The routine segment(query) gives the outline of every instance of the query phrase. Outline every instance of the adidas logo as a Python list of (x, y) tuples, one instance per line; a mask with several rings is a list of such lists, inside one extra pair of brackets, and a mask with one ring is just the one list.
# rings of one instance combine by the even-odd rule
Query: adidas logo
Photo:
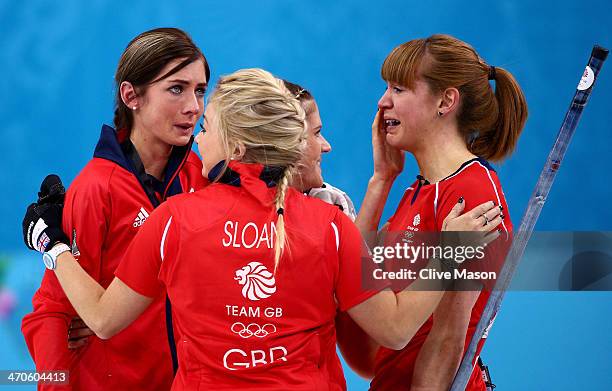
[(134, 227), (138, 227), (142, 225), (146, 220), (149, 216), (148, 212), (142, 207), (141, 207), (139, 212), (134, 221), (133, 226)]

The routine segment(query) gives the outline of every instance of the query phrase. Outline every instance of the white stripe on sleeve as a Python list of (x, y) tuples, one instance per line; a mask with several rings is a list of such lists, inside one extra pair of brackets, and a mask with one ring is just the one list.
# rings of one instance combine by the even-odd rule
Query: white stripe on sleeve
[[(488, 168), (483, 165), (481, 164), (483, 163), (478, 162), (479, 165), (484, 169), (487, 174), (495, 192), (497, 201), (497, 205), (501, 205), (501, 200), (496, 186), (495, 183), (492, 178)], [(506, 240), (509, 239), (509, 233), (507, 228), (503, 220), (502, 221), (502, 225), (505, 231), (506, 235)]]
[(331, 222), (331, 225), (334, 231), (335, 235), (336, 243), (336, 247), (338, 251), (339, 248), (339, 236), (338, 229), (335, 223), (333, 222)]
[(172, 221), (172, 217), (171, 215), (166, 225), (161, 239), (160, 249), (161, 259), (163, 263), (164, 257), (164, 245), (167, 233), (169, 229), (170, 225)]

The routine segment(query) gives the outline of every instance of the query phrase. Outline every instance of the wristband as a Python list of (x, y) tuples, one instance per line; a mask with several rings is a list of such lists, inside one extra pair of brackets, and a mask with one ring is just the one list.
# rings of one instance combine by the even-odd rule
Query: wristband
[(47, 269), (51, 270), (55, 270), (57, 265), (57, 257), (61, 254), (67, 251), (71, 251), (70, 247), (63, 243), (58, 243), (50, 250), (44, 253), (43, 254), (43, 261)]

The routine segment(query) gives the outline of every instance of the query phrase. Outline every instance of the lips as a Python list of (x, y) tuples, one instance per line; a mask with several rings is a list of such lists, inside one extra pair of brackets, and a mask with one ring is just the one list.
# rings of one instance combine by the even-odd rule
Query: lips
[(174, 124), (175, 127), (179, 129), (184, 133), (187, 134), (191, 134), (195, 125), (194, 123), (189, 123), (188, 122), (184, 123)]
[(384, 127), (385, 131), (389, 131), (393, 129), (395, 127), (400, 125), (401, 123), (400, 121), (394, 118), (389, 118), (384, 118)]
[(175, 124), (175, 126), (182, 128), (186, 130), (189, 129), (191, 129), (196, 125), (193, 123), (186, 122), (184, 123)]

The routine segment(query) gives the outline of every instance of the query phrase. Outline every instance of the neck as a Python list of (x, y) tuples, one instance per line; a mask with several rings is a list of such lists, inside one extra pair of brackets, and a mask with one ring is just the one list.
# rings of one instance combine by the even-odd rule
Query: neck
[(465, 141), (456, 129), (440, 129), (440, 131), (430, 132), (427, 141), (422, 147), (413, 152), (419, 168), (421, 175), (427, 179), (431, 184), (439, 181), (450, 175), (458, 169), (463, 162), (477, 157), (467, 149)]
[(146, 173), (153, 176), (159, 180), (163, 180), (163, 174), (171, 152), (172, 150), (172, 145), (167, 144), (154, 137), (148, 132), (144, 131), (134, 125), (130, 133), (130, 139), (134, 146), (143, 164)]
[(289, 184), (289, 186), (303, 193), (310, 188), (305, 187), (303, 182), (298, 172), (294, 174)]

